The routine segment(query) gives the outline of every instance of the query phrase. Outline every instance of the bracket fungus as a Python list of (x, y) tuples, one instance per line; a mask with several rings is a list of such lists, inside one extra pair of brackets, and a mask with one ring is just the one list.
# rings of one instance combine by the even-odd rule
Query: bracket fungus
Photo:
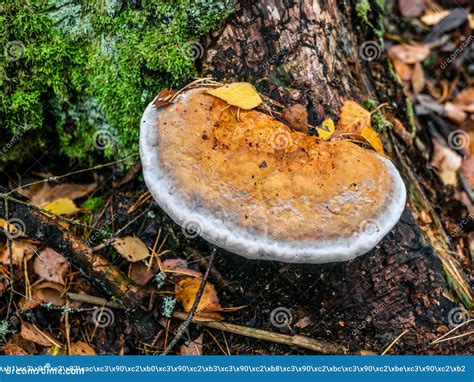
[(209, 94), (205, 87), (182, 90), (167, 104), (153, 102), (148, 105), (141, 120), (140, 151), (145, 181), (151, 194), (163, 210), (190, 235), (199, 235), (208, 241), (231, 252), (253, 259), (265, 259), (296, 263), (323, 263), (349, 260), (372, 249), (396, 224), (404, 208), (406, 196), (405, 186), (397, 170), (390, 160), (372, 151), (345, 140), (325, 141), (290, 128), (273, 117), (257, 110), (238, 109), (217, 96)]

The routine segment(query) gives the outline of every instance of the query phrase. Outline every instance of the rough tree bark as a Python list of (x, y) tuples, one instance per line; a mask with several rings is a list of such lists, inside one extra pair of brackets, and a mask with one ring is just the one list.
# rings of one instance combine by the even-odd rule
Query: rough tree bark
[[(228, 20), (222, 29), (206, 39), (207, 52), (203, 60), (203, 72), (218, 79), (248, 81), (254, 83), (261, 92), (286, 105), (297, 103), (307, 106), (311, 125), (318, 125), (326, 117), (337, 119), (339, 108), (346, 99), (354, 99), (360, 103), (370, 98), (393, 106), (392, 113), (403, 122), (407, 131), (417, 130), (418, 134), (412, 144), (402, 138), (407, 134), (388, 128), (382, 133), (386, 149), (404, 177), (409, 194), (406, 210), (400, 222), (375, 250), (349, 263), (331, 266), (280, 266), (276, 272), (259, 272), (259, 277), (267, 280), (270, 288), (277, 288), (278, 282), (271, 284), (277, 272), (285, 272), (290, 284), (286, 287), (300, 289), (302, 296), (296, 303), (282, 296), (280, 304), (302, 310), (322, 327), (321, 332), (349, 342), (353, 347), (378, 349), (406, 329), (410, 331), (398, 341), (398, 352), (466, 352), (474, 350), (467, 339), (435, 347), (428, 345), (448, 324), (449, 313), (460, 301), (468, 308), (472, 307), (473, 296), (467, 275), (473, 270), (468, 251), (458, 229), (453, 238), (447, 235), (462, 218), (460, 210), (449, 213), (442, 185), (432, 171), (428, 171), (427, 150), (418, 136), (423, 126), (415, 126), (408, 116), (407, 103), (400, 85), (389, 72), (386, 58), (382, 51), (362, 53), (377, 58), (368, 62), (361, 57), (361, 49), (371, 41), (372, 48), (381, 47), (372, 30), (357, 17), (353, 2), (346, 0), (268, 0), (250, 1), (244, 0), (238, 4), (236, 13)], [(241, 267), (245, 260), (234, 257), (222, 261), (221, 266)], [(310, 277), (318, 277), (316, 285), (307, 286)], [(242, 287), (244, 294), (252, 291), (252, 285)], [(352, 329), (346, 337), (342, 332), (344, 326)]]

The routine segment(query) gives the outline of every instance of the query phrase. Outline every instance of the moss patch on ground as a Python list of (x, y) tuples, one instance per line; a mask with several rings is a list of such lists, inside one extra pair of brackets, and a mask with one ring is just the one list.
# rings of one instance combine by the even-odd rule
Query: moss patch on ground
[(137, 151), (140, 116), (145, 106), (160, 89), (170, 86), (179, 86), (197, 74), (194, 64), (204, 51), (197, 38), (217, 27), (234, 10), (229, 0), (162, 0), (158, 1), (82, 0), (5, 0), (0, 6), (0, 46), (3, 50), (0, 60), (0, 148), (10, 142), (9, 148), (0, 150), (0, 167), (10, 160), (24, 157), (25, 147), (32, 154), (52, 148), (74, 160), (89, 164), (103, 158), (121, 158)]

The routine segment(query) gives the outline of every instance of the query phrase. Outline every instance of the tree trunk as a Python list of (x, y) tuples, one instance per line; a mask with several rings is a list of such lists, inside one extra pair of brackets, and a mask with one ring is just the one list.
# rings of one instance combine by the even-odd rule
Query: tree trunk
[[(327, 116), (337, 120), (340, 107), (345, 100), (352, 99), (360, 103), (370, 99), (390, 105), (392, 114), (402, 121), (405, 130), (388, 126), (382, 131), (385, 148), (404, 178), (409, 195), (406, 209), (399, 223), (375, 249), (351, 262), (324, 266), (278, 265), (276, 270), (271, 266), (230, 255), (220, 259), (217, 266), (226, 269), (247, 267), (247, 277), (251, 277), (252, 271), (259, 280), (258, 287), (242, 283), (243, 295), (254, 295), (250, 300), (262, 307), (259, 318), (248, 318), (249, 322), (268, 322), (267, 312), (278, 306), (289, 307), (294, 320), (305, 315), (310, 316), (315, 335), (349, 343), (353, 349), (381, 350), (393, 339), (407, 329), (407, 334), (398, 340), (395, 351), (404, 353), (417, 352), (449, 353), (473, 351), (473, 345), (465, 338), (436, 345), (429, 345), (452, 325), (460, 302), (470, 310), (473, 303), (473, 294), (466, 275), (473, 270), (469, 252), (455, 222), (460, 220), (460, 210), (449, 215), (442, 184), (434, 173), (428, 170), (428, 150), (420, 138), (421, 126), (410, 116), (410, 106), (397, 79), (388, 69), (388, 61), (372, 28), (357, 16), (353, 2), (346, 0), (267, 0), (251, 1), (243, 0), (222, 29), (206, 39), (207, 53), (203, 60), (203, 73), (219, 79), (253, 82), (260, 92), (285, 105), (298, 103), (307, 106), (310, 125), (319, 125)], [(377, 19), (378, 7), (373, 1), (371, 20)], [(280, 296), (275, 303), (275, 293)]]

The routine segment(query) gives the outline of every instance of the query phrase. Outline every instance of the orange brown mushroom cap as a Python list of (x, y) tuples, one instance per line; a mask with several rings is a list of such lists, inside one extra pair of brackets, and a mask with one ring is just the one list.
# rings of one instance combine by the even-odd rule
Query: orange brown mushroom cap
[(150, 102), (141, 120), (140, 151), (145, 181), (151, 194), (164, 211), (185, 230), (195, 231), (205, 239), (227, 250), (249, 258), (266, 259), (295, 263), (319, 263), (349, 260), (370, 250), (388, 233), (398, 220), (404, 208), (406, 196), (405, 187), (397, 170), (388, 159), (347, 141), (324, 141), (289, 128), (269, 115), (253, 110), (242, 110), (238, 113), (224, 101), (206, 93), (204, 87), (183, 92), (168, 106), (157, 108)]

